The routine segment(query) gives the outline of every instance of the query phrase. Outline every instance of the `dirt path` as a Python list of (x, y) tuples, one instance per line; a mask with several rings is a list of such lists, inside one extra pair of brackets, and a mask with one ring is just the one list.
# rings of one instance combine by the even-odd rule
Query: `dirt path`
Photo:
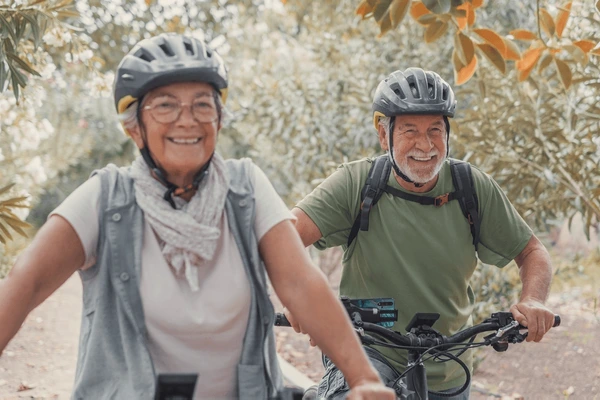
[(0, 357), (0, 399), (68, 399), (72, 388), (75, 370), (81, 308), (81, 284), (78, 276), (74, 275), (56, 292), (29, 315), (18, 334), (13, 339)]
[[(600, 293), (583, 296), (579, 288), (566, 293), (552, 296), (550, 302), (552, 307), (563, 316), (562, 326), (538, 344), (528, 343), (512, 346), (506, 353), (496, 353), (490, 350), (474, 377), (472, 396), (473, 400), (494, 399), (581, 399), (600, 400), (600, 311), (594, 306), (593, 299), (600, 300)], [(0, 358), (0, 400), (26, 399), (68, 399), (73, 382), (81, 306), (81, 285), (77, 276), (73, 277), (28, 317), (19, 333), (11, 342)], [(294, 333), (290, 328), (276, 328), (279, 354), (313, 380), (318, 380), (323, 372), (318, 349), (310, 347), (306, 336)]]

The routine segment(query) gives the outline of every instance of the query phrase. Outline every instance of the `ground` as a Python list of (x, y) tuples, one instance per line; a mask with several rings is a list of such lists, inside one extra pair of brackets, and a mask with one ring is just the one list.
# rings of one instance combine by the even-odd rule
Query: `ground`
[[(549, 300), (550, 307), (562, 316), (562, 325), (548, 334), (541, 343), (525, 343), (511, 346), (507, 352), (496, 353), (487, 347), (485, 351), (486, 357), (474, 376), (472, 399), (600, 399), (600, 312), (597, 307), (600, 296), (597, 285), (582, 285), (553, 295)], [(32, 312), (17, 335), (10, 343), (0, 358), (0, 399), (68, 399), (74, 376), (81, 305), (81, 285), (77, 276), (73, 276), (70, 280), (37, 309)], [(276, 328), (279, 352), (287, 360), (311, 379), (317, 380), (323, 372), (320, 360), (320, 352), (315, 348), (311, 348), (306, 337), (295, 333), (289, 328)]]

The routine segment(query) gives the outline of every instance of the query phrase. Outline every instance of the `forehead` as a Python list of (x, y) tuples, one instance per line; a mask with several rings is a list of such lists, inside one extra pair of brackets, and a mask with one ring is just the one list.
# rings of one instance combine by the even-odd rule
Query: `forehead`
[(208, 96), (212, 97), (214, 89), (210, 84), (203, 82), (182, 82), (180, 83), (175, 83), (159, 87), (152, 90), (147, 94), (148, 98), (153, 98), (161, 96), (170, 96), (178, 98), (194, 98), (200, 96)]
[(431, 126), (440, 124), (443, 126), (445, 125), (444, 120), (442, 115), (432, 115), (424, 114), (426, 115), (410, 114), (404, 115), (397, 115), (395, 121), (395, 125), (399, 127), (402, 126)]

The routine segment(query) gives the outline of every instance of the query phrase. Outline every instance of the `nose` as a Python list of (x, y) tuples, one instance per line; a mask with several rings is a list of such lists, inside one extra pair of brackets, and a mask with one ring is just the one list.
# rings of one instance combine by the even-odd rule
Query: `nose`
[(198, 122), (194, 116), (192, 112), (192, 104), (182, 104), (181, 109), (180, 115), (176, 121), (176, 125), (182, 127), (193, 126), (198, 125)]
[(433, 149), (434, 145), (433, 146), (433, 142), (429, 136), (426, 132), (420, 132), (416, 140), (415, 147), (419, 150), (424, 152), (428, 152)]

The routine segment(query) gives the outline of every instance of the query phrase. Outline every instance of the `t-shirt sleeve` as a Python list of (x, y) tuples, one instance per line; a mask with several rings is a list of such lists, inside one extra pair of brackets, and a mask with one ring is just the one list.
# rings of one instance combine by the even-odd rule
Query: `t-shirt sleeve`
[(256, 204), (256, 210), (254, 230), (258, 241), (275, 225), (285, 220), (295, 220), (295, 218), (276, 191), (263, 171), (259, 167), (254, 164), (254, 188)]
[(483, 263), (504, 267), (520, 253), (525, 247), (533, 234), (531, 229), (515, 209), (499, 185), (488, 175), (476, 168), (472, 167), (474, 181), (478, 196), (481, 224), (480, 242), (478, 249), (478, 257)]
[(355, 216), (354, 210), (358, 207), (357, 202), (360, 201), (357, 188), (353, 188), (350, 170), (346, 165), (342, 165), (300, 202), (295, 206), (307, 214), (319, 229), (322, 235), (321, 239), (314, 243), (315, 247), (322, 249), (346, 244)]
[(97, 247), (99, 234), (99, 225), (98, 221), (99, 211), (99, 198), (101, 191), (101, 182), (99, 176), (94, 176), (85, 182), (74, 191), (54, 210), (50, 213), (49, 218), (53, 215), (59, 215), (68, 221), (76, 232), (82, 244), (85, 254), (85, 262), (81, 269), (86, 269), (95, 264)]

